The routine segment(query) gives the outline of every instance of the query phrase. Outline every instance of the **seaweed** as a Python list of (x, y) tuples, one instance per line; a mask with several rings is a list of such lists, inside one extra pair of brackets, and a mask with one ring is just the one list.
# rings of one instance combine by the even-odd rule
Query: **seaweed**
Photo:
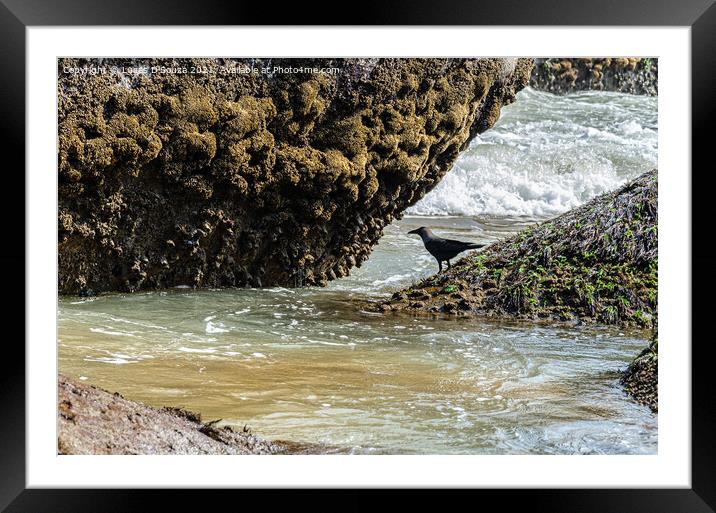
[[(450, 309), (457, 315), (469, 315), (478, 312), (532, 319), (546, 318), (636, 326), (642, 328), (653, 328), (657, 317), (658, 259), (657, 170), (644, 174), (616, 191), (602, 195), (580, 207), (547, 222), (528, 228), (505, 240), (495, 243), (476, 254), (469, 254), (454, 264), (449, 271), (425, 279), (413, 286), (411, 294), (427, 295), (431, 298), (420, 310), (431, 311), (431, 306), (444, 302), (453, 290), (453, 283), (464, 283), (470, 309)], [(389, 302), (393, 310), (411, 307), (401, 303), (402, 293), (397, 293)]]

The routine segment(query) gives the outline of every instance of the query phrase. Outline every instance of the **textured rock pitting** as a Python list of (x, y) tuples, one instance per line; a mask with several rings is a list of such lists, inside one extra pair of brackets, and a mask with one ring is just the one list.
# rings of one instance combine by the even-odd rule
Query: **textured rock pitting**
[[(388, 224), (435, 186), (471, 139), (497, 122), (500, 110), (528, 82), (532, 59), (105, 59), (101, 60), (61, 59), (58, 64), (59, 93), (59, 291), (63, 294), (82, 294), (110, 290), (129, 291), (185, 285), (209, 287), (323, 285), (364, 261)], [(65, 67), (79, 69), (89, 67), (166, 67), (167, 73), (127, 72), (87, 75), (64, 73)], [(340, 73), (231, 73), (242, 68), (270, 68), (276, 66), (339, 68)], [(221, 73), (176, 73), (177, 68), (221, 71)]]

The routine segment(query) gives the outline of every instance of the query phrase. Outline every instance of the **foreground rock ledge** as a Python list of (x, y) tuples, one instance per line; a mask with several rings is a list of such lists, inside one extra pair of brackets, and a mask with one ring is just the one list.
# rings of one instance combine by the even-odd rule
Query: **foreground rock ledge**
[[(496, 123), (502, 106), (513, 101), (518, 90), (527, 84), (533, 64), (531, 59), (60, 59), (58, 63), (59, 293), (70, 294), (162, 288), (183, 285), (203, 287), (324, 285), (365, 260), (389, 223), (433, 188), (473, 137)], [(99, 66), (141, 70), (89, 75), (64, 71)], [(289, 68), (338, 68), (336, 73), (281, 72)], [(213, 70), (217, 73), (179, 73), (183, 69)], [(273, 72), (237, 73), (250, 68), (267, 68)], [(164, 73), (142, 72), (143, 67), (169, 70)]]
[(211, 423), (202, 423), (200, 415), (178, 408), (157, 409), (129, 400), (96, 387), (80, 383), (60, 374), (58, 381), (58, 454), (233, 454), (300, 454), (339, 453), (339, 449), (317, 445), (286, 442), (270, 442), (259, 438), (248, 432), (237, 432), (227, 427), (216, 427)]
[(406, 311), (418, 314), (483, 315), (511, 316), (526, 319), (551, 319), (567, 321), (595, 322), (647, 328), (653, 327), (657, 313), (657, 170), (648, 172), (616, 191), (598, 197), (578, 208), (549, 221), (527, 229), (514, 236), (461, 259), (450, 270), (423, 280), (414, 286), (394, 294), (392, 298), (369, 306), (376, 311)]

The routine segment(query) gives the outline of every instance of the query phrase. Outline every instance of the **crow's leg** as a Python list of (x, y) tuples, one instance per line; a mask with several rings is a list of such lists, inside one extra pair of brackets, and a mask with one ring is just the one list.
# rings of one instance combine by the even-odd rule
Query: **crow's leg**
[(442, 260), (441, 262), (438, 258), (439, 269), (438, 274), (442, 272)]
[(449, 258), (447, 261), (447, 268), (449, 269), (451, 268), (451, 264)]

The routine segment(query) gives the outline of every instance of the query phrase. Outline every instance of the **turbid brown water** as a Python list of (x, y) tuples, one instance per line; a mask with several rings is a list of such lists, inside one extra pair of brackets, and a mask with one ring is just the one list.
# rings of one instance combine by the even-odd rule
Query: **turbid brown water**
[[(361, 313), (352, 300), (387, 292), (433, 267), (430, 255), (400, 260), (420, 243), (403, 234), (423, 219), (409, 219), (392, 228), (371, 261), (353, 276), (326, 289), (286, 289), (198, 291), (184, 289), (129, 295), (109, 295), (89, 299), (61, 298), (59, 311), (61, 371), (153, 406), (181, 406), (241, 429), (246, 423), (262, 438), (347, 446), (357, 453), (655, 453), (657, 417), (624, 395), (616, 375), (644, 345), (643, 333), (622, 333), (614, 329), (520, 324), (511, 322), (421, 319)], [(442, 221), (445, 232), (469, 236), (477, 221), (454, 218)], [(504, 219), (480, 232), (484, 238), (501, 229)]]

